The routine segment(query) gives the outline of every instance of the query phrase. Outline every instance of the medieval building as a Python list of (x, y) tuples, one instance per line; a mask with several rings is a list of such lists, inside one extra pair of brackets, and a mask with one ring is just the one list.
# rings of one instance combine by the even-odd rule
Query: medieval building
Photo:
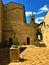
[(45, 43), (46, 46), (49, 47), (49, 11), (48, 11), (43, 21), (42, 25), (40, 25), (40, 26), (42, 33), (42, 38), (43, 36), (42, 42)]
[(2, 4), (2, 0), (0, 0), (0, 43), (3, 42), (7, 41), (6, 40), (10, 42), (12, 40), (16, 42), (17, 41), (21, 44), (29, 44), (27, 45), (32, 44), (33, 44), (35, 39), (36, 39), (36, 26), (34, 16), (33, 14), (30, 16), (31, 20), (30, 24), (27, 24), (26, 22), (25, 13), (25, 9), (23, 5), (14, 3), (12, 2), (5, 5)]

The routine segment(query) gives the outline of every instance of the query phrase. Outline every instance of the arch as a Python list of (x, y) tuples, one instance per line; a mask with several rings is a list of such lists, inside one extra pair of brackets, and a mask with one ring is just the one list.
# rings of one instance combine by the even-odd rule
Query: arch
[(9, 38), (9, 45), (11, 46), (13, 43), (13, 38)]

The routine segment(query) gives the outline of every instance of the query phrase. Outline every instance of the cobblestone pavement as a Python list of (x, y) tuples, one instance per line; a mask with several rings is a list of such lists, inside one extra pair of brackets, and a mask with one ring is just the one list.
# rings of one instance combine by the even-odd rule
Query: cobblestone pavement
[(49, 65), (49, 48), (45, 47), (36, 47), (32, 45), (33, 46), (28, 46), (20, 55), (21, 58), (24, 59), (23, 61), (15, 63), (10, 63), (7, 65)]

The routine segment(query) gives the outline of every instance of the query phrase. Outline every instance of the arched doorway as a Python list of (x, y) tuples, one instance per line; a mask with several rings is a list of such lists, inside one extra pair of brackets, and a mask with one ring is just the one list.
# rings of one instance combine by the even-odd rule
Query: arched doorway
[(30, 39), (31, 38), (27, 37), (27, 45), (31, 44), (30, 43)]
[(11, 38), (9, 38), (9, 45), (11, 46), (13, 43), (13, 39)]

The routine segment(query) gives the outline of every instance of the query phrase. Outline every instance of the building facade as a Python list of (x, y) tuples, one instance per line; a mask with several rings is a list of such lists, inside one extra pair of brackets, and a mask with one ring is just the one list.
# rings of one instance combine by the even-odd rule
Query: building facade
[(30, 24), (27, 24), (26, 22), (25, 13), (25, 9), (23, 5), (14, 3), (12, 2), (5, 5), (2, 4), (2, 0), (0, 0), (0, 43), (3, 42), (7, 41), (6, 40), (10, 42), (12, 40), (15, 42), (17, 42), (18, 40), (19, 44), (29, 44), (27, 45), (32, 44), (33, 44), (35, 39), (36, 39), (36, 26), (34, 17), (33, 13), (30, 17), (31, 19)]
[(43, 21), (43, 23), (41, 27), (41, 29), (43, 38), (42, 42), (43, 41), (47, 47), (49, 47), (49, 11), (48, 11)]

